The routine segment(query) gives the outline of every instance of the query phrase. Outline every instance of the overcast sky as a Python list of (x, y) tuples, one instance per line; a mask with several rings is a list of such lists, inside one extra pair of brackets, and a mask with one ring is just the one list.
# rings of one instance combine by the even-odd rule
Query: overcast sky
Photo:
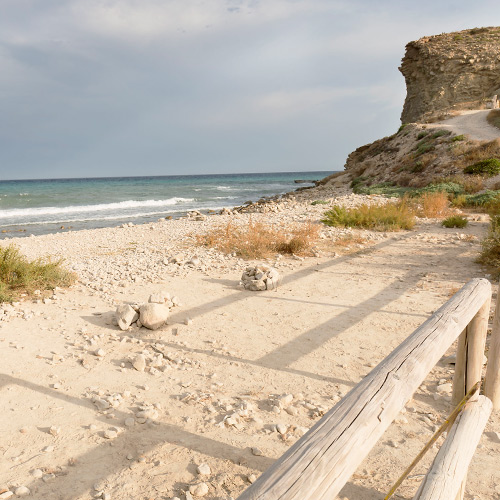
[(405, 92), (404, 80), (398, 69), (407, 42), (426, 35), (500, 23), (497, 1), (283, 0), (0, 0), (0, 179), (257, 172), (274, 171), (342, 170), (347, 154), (360, 145), (397, 131)]

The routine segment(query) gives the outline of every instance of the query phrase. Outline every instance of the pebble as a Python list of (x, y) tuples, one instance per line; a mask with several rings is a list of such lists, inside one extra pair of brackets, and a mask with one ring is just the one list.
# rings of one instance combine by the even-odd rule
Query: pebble
[(209, 486), (205, 483), (203, 482), (198, 484), (190, 486), (189, 491), (192, 495), (199, 497), (205, 496), (209, 491)]
[(33, 477), (37, 479), (42, 478), (43, 474), (43, 471), (40, 469), (34, 469), (31, 473), (32, 477)]
[(277, 430), (279, 434), (283, 435), (287, 433), (288, 427), (286, 425), (282, 424), (277, 424), (276, 426), (276, 430)]
[(42, 451), (48, 453), (52, 452), (53, 450), (54, 452), (54, 446), (51, 445), (44, 447)]
[(125, 426), (130, 427), (134, 426), (135, 424), (135, 418), (130, 418), (132, 417), (125, 419), (124, 424)]
[(254, 474), (250, 474), (247, 478), (248, 482), (250, 482), (252, 484), (257, 480), (257, 476)]
[(255, 456), (263, 456), (263, 451), (260, 449), (256, 447), (252, 447), (254, 448), (251, 448), (252, 454)]
[(0, 500), (3, 500), (11, 498), (14, 494), (12, 491), (6, 491), (0, 494)]
[(26, 496), (30, 495), (31, 492), (30, 489), (25, 486), (21, 486), (17, 488), (16, 488), (15, 492), (14, 492), (16, 496), (23, 497), (21, 496)]
[(146, 359), (144, 355), (140, 354), (138, 354), (134, 359), (132, 362), (132, 366), (138, 371), (144, 371), (146, 366)]
[(60, 432), (60, 427), (52, 426), (51, 426), (49, 430), (49, 433), (53, 436), (57, 436)]
[(116, 438), (118, 434), (117, 431), (110, 429), (107, 430), (103, 432), (105, 433), (103, 434), (106, 439), (112, 439)]
[(95, 351), (95, 355), (98, 357), (104, 357), (106, 353), (106, 351), (104, 349), (100, 348)]
[(201, 463), (197, 468), (197, 473), (200, 475), (209, 475), (211, 474), (211, 470), (208, 464), (204, 463)]

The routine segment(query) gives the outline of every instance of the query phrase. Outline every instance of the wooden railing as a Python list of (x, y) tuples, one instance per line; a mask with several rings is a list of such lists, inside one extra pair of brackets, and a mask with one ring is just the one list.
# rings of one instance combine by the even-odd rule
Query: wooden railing
[[(379, 364), (300, 439), (239, 496), (237, 500), (333, 500), (388, 427), (448, 348), (459, 337), (453, 392), (453, 401), (459, 400), (481, 379), (481, 375), (491, 296), (491, 284), (485, 279), (474, 279), (467, 284)], [(486, 398), (475, 398), (478, 403), (470, 403), (449, 432), (450, 436), (467, 434), (473, 422), (480, 437), (491, 410), (491, 402)], [(460, 496), (468, 464), (464, 459), (465, 472), (458, 467), (452, 481), (458, 493), (450, 493), (448, 486), (444, 486), (445, 496), (432, 496), (436, 489), (429, 485), (436, 473), (426, 477), (416, 499), (455, 499), (456, 495)], [(496, 363), (491, 363), (486, 375), (486, 387), (495, 407), (500, 406), (500, 381), (498, 356), (500, 349), (500, 328), (489, 350), (496, 349)], [(451, 441), (448, 436), (440, 460), (449, 456), (446, 451)], [(482, 415), (479, 422), (475, 416), (478, 411)], [(468, 446), (475, 440), (469, 439)], [(447, 461), (443, 466), (450, 467)], [(500, 326), (500, 319), (495, 319)]]

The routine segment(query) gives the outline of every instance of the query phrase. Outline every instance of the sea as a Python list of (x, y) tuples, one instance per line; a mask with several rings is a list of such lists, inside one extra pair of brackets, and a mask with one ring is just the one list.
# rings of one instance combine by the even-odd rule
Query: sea
[[(0, 239), (15, 237), (45, 234), (63, 231), (111, 227), (130, 222), (137, 224), (146, 223), (170, 216), (177, 218), (192, 210), (198, 210), (203, 213), (227, 207), (239, 206), (246, 202), (289, 192), (301, 187), (314, 185), (314, 181), (330, 175), (332, 171), (311, 171), (249, 174), (188, 175), (139, 177), (80, 178), (76, 179), (0, 180)], [(295, 184), (296, 180), (309, 182)]]

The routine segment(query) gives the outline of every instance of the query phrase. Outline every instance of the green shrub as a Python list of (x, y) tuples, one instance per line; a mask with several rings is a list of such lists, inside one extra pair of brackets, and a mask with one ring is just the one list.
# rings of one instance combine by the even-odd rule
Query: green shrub
[(436, 147), (434, 145), (426, 142), (420, 141), (422, 142), (418, 144), (416, 148), (416, 153), (415, 151), (416, 156), (420, 156), (431, 151)]
[(422, 131), (418, 133), (417, 138), (419, 140), (427, 136), (429, 132), (427, 131)]
[(467, 226), (468, 222), (467, 218), (466, 218), (462, 216), (455, 215), (447, 218), (442, 221), (442, 225), (447, 228), (463, 228)]
[(469, 174), (479, 174), (483, 175), (492, 176), (496, 175), (500, 173), (500, 161), (496, 158), (490, 158), (488, 159), (482, 160), (468, 166), (464, 169), (464, 173)]
[(11, 245), (7, 247), (0, 247), (0, 302), (9, 302), (13, 300), (21, 293), (31, 293), (37, 289), (44, 290), (53, 289), (57, 286), (69, 286), (74, 282), (75, 276), (61, 267), (61, 260), (55, 261), (48, 259), (38, 259), (30, 262), (26, 257), (22, 255), (17, 247)]
[(368, 179), (369, 178), (364, 176), (360, 176), (355, 178), (351, 181), (350, 186), (353, 190), (354, 189), (361, 184), (364, 184)]
[(411, 190), (411, 188), (393, 185), (392, 183), (381, 183), (377, 184), (374, 184), (370, 186), (358, 186), (353, 189), (354, 193), (359, 194), (364, 194), (366, 195), (375, 194), (388, 197), (400, 197), (404, 195), (407, 191)]
[(349, 209), (341, 206), (335, 206), (330, 210), (325, 213), (324, 218), (320, 221), (327, 225), (339, 227), (353, 227), (369, 229), (377, 231), (398, 231), (402, 229), (411, 229), (415, 223), (415, 218), (405, 199), (395, 203), (389, 203), (382, 205), (372, 205), (364, 204), (358, 207)]
[(457, 142), (465, 140), (465, 135), (461, 134), (462, 135), (457, 135), (451, 138), (451, 142)]
[(460, 184), (456, 182), (450, 181), (452, 182), (441, 182), (429, 185), (419, 189), (418, 194), (433, 192), (445, 192), (449, 194), (457, 195), (464, 192), (464, 187)]
[(433, 133), (430, 137), (431, 139), (435, 139), (440, 137), (445, 136), (451, 135), (451, 131), (442, 129), (440, 129)]
[(492, 204), (496, 202), (500, 201), (500, 191), (494, 191), (488, 190), (482, 193), (465, 195), (466, 194), (459, 195), (452, 199), (452, 205), (456, 207), (484, 207), (488, 208)]
[(312, 202), (311, 201), (311, 205), (327, 205), (328, 203), (328, 201), (322, 200), (316, 200)]

